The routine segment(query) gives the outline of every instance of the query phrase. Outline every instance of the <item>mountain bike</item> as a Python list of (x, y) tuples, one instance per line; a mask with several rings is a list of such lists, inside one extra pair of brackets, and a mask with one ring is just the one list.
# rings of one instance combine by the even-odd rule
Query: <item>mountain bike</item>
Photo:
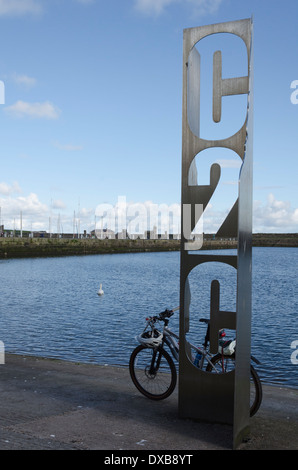
[[(172, 310), (166, 310), (158, 315), (146, 318), (146, 325), (142, 333), (135, 338), (141, 343), (132, 352), (130, 357), (129, 366), (130, 375), (133, 382), (137, 389), (145, 396), (150, 399), (157, 400), (161, 400), (170, 396), (176, 387), (177, 377), (176, 367), (172, 357), (177, 361), (179, 361), (179, 336), (169, 328), (169, 319), (179, 307)], [(210, 320), (202, 317), (199, 321), (205, 323), (207, 327), (203, 346), (199, 347), (189, 343), (191, 349), (192, 361), (195, 366), (202, 370), (212, 373), (227, 373), (235, 368), (236, 340), (224, 340), (225, 334), (225, 330), (220, 330), (219, 335), (219, 352), (213, 356), (209, 351), (210, 333)], [(250, 369), (251, 374), (250, 399), (250, 416), (253, 416), (259, 409), (262, 399), (262, 387), (260, 379), (252, 363)], [(259, 364), (257, 359), (251, 356), (251, 360)], [(165, 348), (166, 344), (169, 348), (171, 356)], [(159, 324), (163, 321), (163, 326)]]

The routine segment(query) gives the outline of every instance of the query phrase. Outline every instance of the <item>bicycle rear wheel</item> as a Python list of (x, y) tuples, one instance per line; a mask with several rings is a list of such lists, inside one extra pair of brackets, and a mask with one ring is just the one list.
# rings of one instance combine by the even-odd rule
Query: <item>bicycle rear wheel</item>
[(132, 380), (137, 389), (148, 398), (155, 400), (160, 400), (169, 397), (175, 388), (177, 379), (177, 372), (173, 361), (169, 354), (162, 348), (149, 348), (139, 344), (131, 354), (129, 365), (129, 369)]
[[(252, 417), (258, 410), (261, 404), (262, 400), (262, 387), (261, 382), (257, 373), (253, 366), (251, 364), (251, 370), (250, 393), (250, 416)], [(211, 372), (225, 373), (235, 369), (235, 356), (222, 356), (221, 354), (217, 354), (211, 359), (214, 369), (209, 363), (207, 366), (206, 371)]]

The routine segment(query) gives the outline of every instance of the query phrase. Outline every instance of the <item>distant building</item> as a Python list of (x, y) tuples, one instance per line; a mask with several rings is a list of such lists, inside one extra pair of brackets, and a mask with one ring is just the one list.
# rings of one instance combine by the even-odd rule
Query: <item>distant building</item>
[(96, 229), (91, 231), (91, 236), (95, 237), (99, 239), (115, 239), (115, 232), (109, 229)]

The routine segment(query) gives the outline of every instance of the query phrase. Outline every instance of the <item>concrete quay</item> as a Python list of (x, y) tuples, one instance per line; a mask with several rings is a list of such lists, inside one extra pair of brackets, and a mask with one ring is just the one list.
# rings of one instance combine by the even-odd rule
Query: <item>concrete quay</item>
[[(122, 451), (147, 451), (158, 452), (177, 451), (187, 454), (203, 450), (231, 450), (232, 430), (228, 425), (213, 424), (178, 418), (177, 389), (169, 399), (159, 402), (154, 402), (143, 397), (135, 388), (130, 379), (128, 368), (123, 367), (73, 363), (64, 361), (17, 355), (6, 354), (5, 364), (0, 365), (1, 378), (0, 383), (1, 398), (0, 405), (0, 450), (94, 450), (113, 451), (114, 455), (121, 456)], [(265, 385), (263, 402), (259, 411), (251, 420), (251, 435), (249, 440), (241, 445), (239, 450), (298, 450), (298, 390)]]

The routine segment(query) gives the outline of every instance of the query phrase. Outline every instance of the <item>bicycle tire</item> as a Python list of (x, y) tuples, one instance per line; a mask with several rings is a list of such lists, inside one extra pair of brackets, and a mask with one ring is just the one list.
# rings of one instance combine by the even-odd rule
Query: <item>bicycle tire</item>
[[(262, 387), (260, 379), (255, 369), (251, 363), (250, 371), (251, 369), (251, 388), (250, 392), (251, 396), (250, 411), (250, 417), (254, 416), (258, 410), (261, 404), (262, 400)], [(216, 354), (211, 360), (212, 364), (216, 366), (217, 364), (222, 363), (222, 359), (227, 362), (230, 361), (234, 364), (235, 360), (235, 355), (229, 356), (223, 356), (220, 354)], [(213, 368), (209, 363), (206, 369), (207, 372), (212, 372)], [(233, 364), (233, 369), (235, 367)]]
[[(153, 400), (161, 400), (170, 396), (175, 388), (177, 380), (177, 374), (175, 365), (168, 352), (161, 347), (156, 349), (147, 347), (142, 345), (140, 345), (135, 348), (130, 357), (129, 366), (130, 375), (133, 382), (137, 389), (146, 397)], [(156, 362), (154, 357), (154, 370), (151, 370), (152, 360), (154, 353), (159, 363), (157, 371), (156, 368)]]

